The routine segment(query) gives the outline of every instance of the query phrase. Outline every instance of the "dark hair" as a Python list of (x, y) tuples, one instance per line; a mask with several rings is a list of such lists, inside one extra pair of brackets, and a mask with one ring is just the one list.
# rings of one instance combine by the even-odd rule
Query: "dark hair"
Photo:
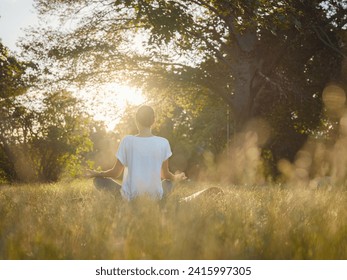
[(147, 105), (143, 105), (137, 110), (136, 115), (136, 121), (141, 125), (145, 127), (150, 127), (154, 122), (154, 112), (153, 108)]

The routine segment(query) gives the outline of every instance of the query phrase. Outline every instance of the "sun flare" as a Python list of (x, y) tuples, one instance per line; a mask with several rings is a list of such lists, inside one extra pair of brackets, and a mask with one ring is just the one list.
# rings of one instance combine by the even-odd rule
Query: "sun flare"
[(141, 90), (130, 86), (117, 83), (108, 83), (97, 87), (97, 90), (86, 91), (80, 92), (82, 96), (86, 103), (86, 107), (90, 114), (94, 116), (94, 119), (104, 122), (108, 130), (113, 130), (121, 118), (128, 106), (137, 106), (142, 104), (146, 102), (146, 99)]
[(110, 100), (108, 101), (113, 101), (117, 103), (120, 108), (121, 109), (125, 110), (128, 104), (129, 105), (139, 105), (145, 102), (146, 100), (140, 89), (135, 88), (125, 85), (121, 85), (114, 83), (106, 85), (106, 88), (111, 94), (109, 98)]

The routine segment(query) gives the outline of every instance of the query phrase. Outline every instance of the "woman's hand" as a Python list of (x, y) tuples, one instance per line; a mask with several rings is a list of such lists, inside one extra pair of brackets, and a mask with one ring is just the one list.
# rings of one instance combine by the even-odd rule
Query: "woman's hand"
[(187, 178), (184, 172), (176, 172), (174, 175), (174, 181), (179, 181), (177, 182), (182, 181), (187, 179)]

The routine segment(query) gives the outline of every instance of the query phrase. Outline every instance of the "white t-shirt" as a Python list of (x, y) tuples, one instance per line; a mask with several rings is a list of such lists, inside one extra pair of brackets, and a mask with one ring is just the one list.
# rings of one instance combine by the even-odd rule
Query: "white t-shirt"
[(161, 181), (161, 171), (162, 163), (169, 158), (172, 154), (168, 140), (164, 138), (156, 136), (146, 137), (140, 137), (129, 135), (122, 139), (117, 152), (116, 156), (118, 159), (125, 167), (122, 185), (122, 196), (129, 200), (141, 194), (148, 194), (156, 198), (162, 198), (163, 192)]

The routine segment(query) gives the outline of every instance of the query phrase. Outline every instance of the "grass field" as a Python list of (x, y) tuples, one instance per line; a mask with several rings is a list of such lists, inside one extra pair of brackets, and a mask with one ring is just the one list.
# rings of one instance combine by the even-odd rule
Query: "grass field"
[(347, 191), (317, 191), (287, 188), (276, 185), (257, 187), (223, 186), (224, 196), (215, 198), (211, 197), (199, 198), (188, 203), (179, 203), (179, 198), (210, 185), (193, 183), (179, 186), (165, 203), (157, 203), (145, 198), (127, 203), (94, 189), (91, 182), (82, 180), (48, 185), (25, 185), (5, 187), (0, 188), (0, 259), (347, 259)]

